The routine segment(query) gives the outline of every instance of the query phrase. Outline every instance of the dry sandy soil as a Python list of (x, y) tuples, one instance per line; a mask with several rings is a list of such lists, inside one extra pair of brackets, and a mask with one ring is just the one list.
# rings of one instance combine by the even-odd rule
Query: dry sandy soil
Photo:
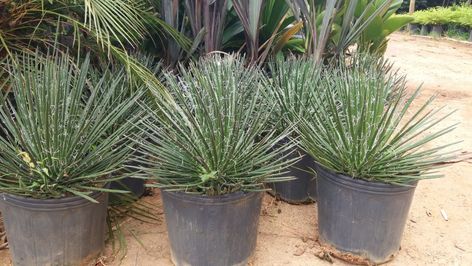
[[(401, 249), (395, 258), (387, 265), (472, 265), (472, 165), (470, 161), (464, 161), (444, 169), (445, 179), (421, 181), (418, 186), (405, 230)], [(399, 34), (391, 36), (387, 55), (403, 73), (408, 74), (409, 85), (412, 90), (423, 82), (423, 92), (419, 99), (420, 103), (432, 95), (437, 94), (436, 106), (445, 106), (444, 112), (456, 110), (447, 123), (461, 122), (458, 128), (444, 141), (455, 140), (464, 140), (458, 146), (465, 152), (472, 152), (472, 45), (442, 40), (435, 40)], [(328, 261), (319, 258), (323, 250), (317, 240), (316, 204), (296, 206), (274, 201), (270, 196), (266, 195), (262, 212), (256, 252), (250, 265), (261, 266), (296, 265), (331, 265)], [(132, 219), (123, 220), (122, 227), (126, 236), (127, 252), (112, 256), (110, 243), (101, 262), (106, 265), (172, 265), (162, 209), (158, 191), (154, 195), (142, 199), (155, 205), (155, 212), (161, 221), (156, 224), (143, 223)], [(8, 253), (0, 250), (0, 265), (9, 265)], [(342, 260), (333, 259), (333, 265), (346, 265)], [(441, 216), (441, 209), (447, 213), (448, 221)]]

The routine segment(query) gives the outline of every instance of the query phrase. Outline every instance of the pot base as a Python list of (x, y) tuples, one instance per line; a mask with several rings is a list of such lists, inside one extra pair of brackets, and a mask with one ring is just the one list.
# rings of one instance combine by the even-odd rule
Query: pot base
[(354, 179), (328, 170), (319, 165), (318, 185), (318, 223), (320, 240), (342, 251), (362, 256), (375, 263), (382, 263), (388, 261), (400, 248), (400, 243), (415, 189), (416, 183), (411, 184), (411, 186), (400, 186)]
[(187, 194), (180, 192), (173, 192), (161, 191), (164, 204), (164, 209), (173, 263), (178, 266), (184, 266), (188, 265), (197, 266), (245, 265), (254, 252), (257, 238), (258, 224), (262, 201), (262, 192), (243, 193), (239, 192), (226, 195), (213, 197)]
[(108, 195), (104, 193), (93, 193), (91, 196), (101, 203), (97, 204), (79, 197), (70, 197), (66, 198), (41, 200), (2, 194), (0, 202), (13, 263), (17, 266), (44, 265), (83, 265), (97, 258), (104, 246), (105, 238), (107, 206)]
[(288, 173), (285, 175), (295, 177), (295, 180), (273, 183), (269, 183), (268, 185), (272, 190), (268, 192), (273, 196), (290, 204), (309, 204), (316, 201), (316, 164), (313, 158), (302, 150), (297, 148), (296, 152), (292, 153), (290, 158), (296, 158), (302, 156), (301, 160), (296, 163), (287, 169)]

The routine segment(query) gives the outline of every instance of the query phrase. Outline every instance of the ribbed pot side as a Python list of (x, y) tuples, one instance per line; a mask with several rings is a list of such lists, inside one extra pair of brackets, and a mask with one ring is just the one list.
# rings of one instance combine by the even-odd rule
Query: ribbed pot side
[(320, 166), (318, 170), (317, 184), (318, 188), (318, 220), (320, 240), (340, 250), (363, 256), (376, 263), (388, 261), (399, 249), (402, 236), (417, 182), (407, 186), (392, 185), (378, 182), (369, 182), (338, 174)]
[(262, 199), (262, 192), (253, 192), (247, 193), (239, 192), (226, 195), (213, 197), (197, 195), (192, 195), (180, 192), (170, 192), (162, 191), (162, 195), (172, 258), (175, 265), (180, 266), (188, 265), (197, 266), (247, 265), (249, 259), (255, 250)]
[(301, 158), (298, 162), (286, 169), (287, 173), (283, 176), (291, 176), (297, 179), (287, 181), (274, 183), (270, 183), (269, 186), (272, 189), (271, 194), (275, 195), (286, 202), (293, 204), (310, 203), (316, 201), (316, 174), (315, 172), (316, 164), (313, 158), (301, 149), (295, 146), (294, 150), (286, 159)]
[(96, 192), (91, 195), (100, 203), (93, 203), (81, 197), (71, 197), (56, 199), (44, 199), (46, 200), (28, 198), (5, 194), (0, 196), (0, 205), (3, 216), (13, 264), (17, 266), (48, 265), (81, 265), (95, 259), (99, 254), (104, 246), (106, 225), (106, 219), (108, 195), (106, 193)]

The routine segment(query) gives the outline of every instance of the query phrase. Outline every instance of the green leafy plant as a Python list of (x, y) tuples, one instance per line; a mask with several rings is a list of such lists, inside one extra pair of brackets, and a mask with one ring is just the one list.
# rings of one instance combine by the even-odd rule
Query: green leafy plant
[[(325, 85), (324, 76), (330, 73), (330, 71), (336, 71), (336, 62), (332, 70), (330, 65), (323, 65), (318, 63), (312, 58), (297, 58), (293, 57), (286, 60), (278, 60), (270, 64), (270, 69), (274, 100), (277, 102), (277, 109), (273, 113), (274, 117), (274, 121), (279, 122), (276, 126), (282, 129), (291, 126), (295, 127), (299, 122), (299, 117), (306, 117), (310, 116), (316, 106), (312, 105), (312, 98), (317, 96), (321, 87)], [(357, 54), (345, 60), (350, 68), (355, 68), (360, 71), (371, 74), (373, 78), (379, 81), (384, 80), (392, 81), (390, 94), (397, 93), (405, 81), (404, 77), (398, 74), (398, 70), (394, 69), (392, 64), (381, 57), (370, 55), (361, 55)]]
[[(238, 57), (230, 56), (224, 57), (212, 56), (189, 66), (189, 69), (181, 68), (181, 78), (171, 73), (165, 75), (167, 86), (176, 99), (177, 105), (164, 102), (155, 110), (149, 110), (153, 119), (143, 123), (143, 131), (148, 132), (146, 140), (142, 145), (144, 157), (139, 160), (147, 165), (144, 170), (156, 179), (155, 186), (169, 190), (176, 190), (209, 195), (218, 195), (240, 191), (264, 190), (263, 183), (290, 180), (286, 177), (280, 177), (280, 172), (295, 161), (286, 159), (295, 144), (292, 140), (281, 146), (275, 145), (290, 134), (290, 128), (278, 135), (270, 126), (270, 115), (273, 105), (267, 98), (267, 82), (256, 67), (244, 67), (244, 62)], [(285, 151), (287, 156), (280, 156)]]
[[(401, 5), (402, 1), (400, 0), (391, 1), (391, 4), (376, 16), (362, 33), (359, 40), (359, 51), (362, 53), (368, 53), (382, 55), (385, 53), (388, 41), (387, 37), (391, 34), (414, 20), (413, 17), (406, 15), (396, 15), (394, 14)], [(387, 1), (379, 0), (381, 1), (373, 1), (374, 5), (370, 6), (370, 12), (375, 12), (381, 5)], [(367, 8), (367, 1), (360, 1), (357, 8), (363, 10)]]
[(413, 23), (419, 24), (422, 25), (428, 25), (429, 23), (429, 17), (431, 12), (427, 10), (421, 10), (413, 13), (413, 19), (414, 17)]
[(275, 125), (282, 130), (296, 124), (298, 121), (299, 117), (309, 116), (311, 111), (310, 106), (311, 99), (320, 85), (322, 77), (322, 66), (312, 58), (308, 57), (299, 59), (295, 58), (291, 58), (287, 60), (278, 60), (270, 64), (270, 72), (272, 75), (272, 87), (273, 96), (277, 104), (276, 112), (273, 112), (274, 120), (279, 125)]
[[(71, 47), (75, 45), (84, 45), (95, 50), (93, 43), (101, 47), (96, 50), (107, 48), (109, 52), (111, 46), (124, 47), (128, 45), (136, 46), (140, 40), (147, 32), (146, 22), (140, 18), (147, 10), (137, 1), (126, 1), (120, 0), (114, 1), (104, 0), (106, 1), (88, 0), (71, 2), (58, 0), (51, 1), (33, 0), (23, 0), (19, 1), (5, 0), (0, 3), (1, 16), (0, 23), (0, 50), (12, 56), (13, 52), (23, 52), (34, 49), (39, 45), (48, 47), (60, 42), (64, 47)], [(94, 40), (89, 43), (89, 39)]]
[[(302, 45), (298, 42), (287, 43), (296, 39), (295, 35), (299, 32), (302, 26), (302, 22), (297, 20), (290, 12), (289, 5), (283, 0), (242, 1), (238, 0), (206, 1), (187, 0), (181, 2), (175, 0), (163, 2), (160, 14), (165, 20), (170, 25), (193, 40), (190, 51), (194, 56), (204, 56), (215, 51), (234, 52), (240, 52), (245, 53), (249, 62), (263, 64), (267, 59), (287, 50), (287, 49), (303, 53)], [(179, 48), (175, 47), (176, 51), (172, 62), (176, 63), (181, 58)], [(175, 43), (171, 39), (169, 43)]]
[(371, 38), (367, 38), (369, 33), (376, 32), (385, 33), (385, 36), (390, 34), (382, 30), (383, 22), (394, 13), (394, 9), (397, 5), (398, 0), (356, 0), (344, 1), (338, 0), (332, 1), (292, 0), (290, 2), (294, 14), (304, 22), (304, 35), (306, 42), (306, 53), (313, 56), (318, 61), (322, 61), (329, 58), (342, 56), (347, 53), (349, 48), (354, 44), (363, 43), (369, 47), (373, 45), (374, 40)]
[(432, 9), (430, 14), (428, 17), (428, 25), (442, 25), (447, 24), (452, 21), (454, 14), (451, 9), (442, 7), (438, 7), (433, 9)]
[(71, 51), (70, 55), (80, 58), (87, 54), (91, 55), (93, 63), (101, 62), (107, 64), (111, 61), (126, 65), (127, 72), (136, 78), (140, 78), (141, 82), (157, 89), (167, 98), (166, 92), (157, 79), (143, 66), (136, 60), (130, 56), (130, 50), (140, 48), (145, 37), (150, 38), (155, 42), (164, 39), (171, 39), (186, 51), (190, 50), (190, 42), (187, 37), (181, 34), (158, 17), (152, 7), (147, 1), (135, 0), (130, 1), (126, 0), (109, 1), (95, 0), (68, 1), (60, 0), (45, 1), (41, 0), (6, 0), (0, 2), (0, 67), (7, 63), (15, 63), (15, 53), (28, 53), (45, 52), (54, 50)]
[(125, 84), (126, 76), (123, 71), (112, 76), (105, 73), (99, 80), (93, 74), (87, 58), (81, 63), (74, 64), (68, 56), (58, 55), (48, 57), (24, 55), (15, 59), (21, 64), (11, 64), (9, 70), (12, 97), (8, 97), (0, 110), (1, 123), (0, 145), (2, 152), (0, 156), (0, 191), (7, 193), (36, 198), (57, 198), (76, 195), (95, 201), (87, 195), (93, 191), (108, 191), (104, 184), (114, 179), (110, 175), (120, 169), (132, 150), (130, 133), (143, 115), (141, 109), (136, 107), (141, 92), (137, 91), (127, 99), (119, 95), (129, 93), (129, 89)]
[(462, 40), (468, 40), (469, 36), (469, 32), (465, 32), (462, 28), (456, 26), (452, 26), (452, 25), (448, 27), (445, 33), (446, 36), (452, 38)]
[(472, 6), (468, 5), (460, 5), (462, 6), (440, 7), (432, 8), (425, 10), (416, 11), (413, 15), (414, 19), (414, 22), (423, 25), (446, 25), (450, 24), (459, 25), (467, 27), (472, 27)]
[[(259, 50), (263, 52), (258, 59), (264, 62), (267, 55), (275, 55), (287, 48), (288, 48), (287, 43), (292, 40), (301, 39), (300, 37), (294, 36), (301, 31), (303, 24), (301, 21), (297, 21), (291, 12), (290, 7), (286, 1), (276, 0), (266, 0), (262, 11), (261, 20), (261, 27), (260, 38), (261, 46)], [(293, 47), (289, 50), (296, 52), (297, 48)], [(303, 46), (299, 47), (299, 48), (303, 49)]]
[[(289, 13), (290, 7), (285, 0), (244, 1), (232, 0), (234, 9), (239, 18), (244, 31), (246, 41), (241, 45), (245, 46), (249, 61), (253, 63), (257, 62), (260, 66), (267, 61), (268, 57), (272, 57), (278, 54), (287, 48), (294, 52), (303, 51), (303, 46), (293, 42), (289, 47), (288, 42), (298, 39), (294, 36), (301, 30), (303, 25), (301, 21), (297, 21), (295, 17)], [(232, 43), (238, 43), (233, 40)]]
[(317, 61), (321, 61), (323, 57), (327, 54), (328, 46), (332, 40), (331, 36), (333, 28), (334, 19), (337, 13), (337, 11), (341, 6), (341, 1), (327, 1), (325, 4), (321, 2), (317, 2), (313, 0), (293, 0), (289, 1), (291, 9), (294, 14), (299, 20), (303, 21), (304, 26), (303, 29), (305, 44), (305, 53), (314, 57)]
[(470, 5), (461, 5), (463, 6), (456, 7), (454, 10), (456, 14), (453, 17), (453, 22), (458, 25), (462, 26), (467, 27), (472, 30), (472, 6)]
[[(453, 144), (443, 144), (434, 147), (430, 145), (435, 140), (453, 130), (455, 125), (448, 126), (440, 129), (434, 128), (440, 121), (445, 121), (450, 114), (438, 116), (439, 109), (435, 110), (430, 107), (434, 96), (418, 107), (414, 107), (413, 103), (419, 93), (419, 89), (405, 99), (406, 87), (405, 83), (398, 85), (393, 77), (383, 77), (378, 75), (375, 70), (367, 71), (363, 68), (350, 67), (340, 65), (328, 75), (317, 96), (312, 98), (311, 103), (313, 111), (312, 115), (303, 117), (298, 127), (301, 138), (301, 144), (316, 161), (330, 170), (356, 178), (372, 181), (406, 185), (415, 180), (426, 178), (440, 177), (434, 170), (455, 153), (443, 150)], [(396, 90), (391, 89), (396, 86)]]

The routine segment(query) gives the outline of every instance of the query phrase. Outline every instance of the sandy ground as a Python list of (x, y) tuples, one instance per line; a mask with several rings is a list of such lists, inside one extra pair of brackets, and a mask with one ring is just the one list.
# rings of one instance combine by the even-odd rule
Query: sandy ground
[[(472, 265), (472, 166), (470, 162), (461, 162), (443, 170), (446, 179), (422, 181), (418, 186), (405, 230), (401, 249), (393, 261), (387, 265)], [(464, 140), (459, 146), (463, 151), (472, 152), (472, 67), (472, 45), (396, 34), (391, 37), (387, 55), (403, 73), (408, 74), (409, 85), (412, 89), (423, 83), (423, 92), (420, 98), (420, 102), (434, 94), (438, 94), (435, 106), (445, 106), (444, 112), (456, 110), (447, 123), (461, 122), (459, 126), (446, 140)], [(322, 249), (317, 241), (316, 205), (290, 205), (283, 202), (277, 202), (266, 194), (262, 212), (256, 252), (251, 262), (253, 266), (304, 265), (330, 265), (331, 263), (319, 258)], [(143, 199), (155, 206), (155, 212), (161, 221), (154, 224), (144, 223), (131, 219), (124, 220), (122, 225), (126, 238), (127, 252), (112, 256), (110, 243), (102, 260), (104, 265), (171, 265), (168, 242), (159, 194), (157, 190), (154, 195)], [(7, 251), (0, 251), (0, 265), (10, 265)], [(448, 222), (441, 216), (441, 209), (447, 213)], [(342, 261), (334, 259), (333, 265), (345, 265)]]

